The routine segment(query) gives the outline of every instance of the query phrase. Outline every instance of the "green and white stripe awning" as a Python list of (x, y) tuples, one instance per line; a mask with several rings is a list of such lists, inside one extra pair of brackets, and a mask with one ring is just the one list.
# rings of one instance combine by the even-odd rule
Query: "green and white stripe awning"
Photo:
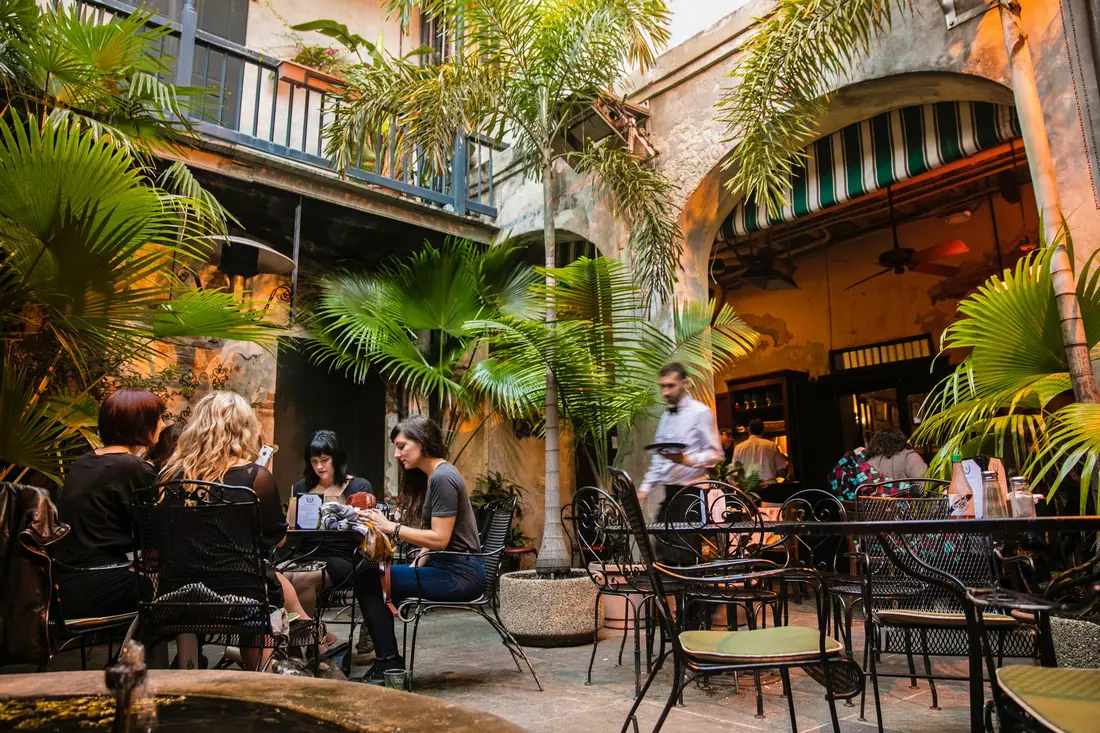
[(722, 224), (722, 236), (730, 240), (843, 203), (1001, 144), (1019, 136), (1019, 126), (1014, 108), (983, 102), (949, 102), (900, 108), (854, 124), (813, 143), (806, 149), (806, 165), (795, 169), (792, 175), (792, 194), (779, 216), (768, 216), (765, 209), (753, 200), (742, 201)]

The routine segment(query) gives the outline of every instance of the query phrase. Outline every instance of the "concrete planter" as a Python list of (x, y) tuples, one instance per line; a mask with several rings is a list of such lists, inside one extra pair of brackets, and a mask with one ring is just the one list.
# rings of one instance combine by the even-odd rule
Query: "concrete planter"
[(598, 590), (584, 570), (573, 570), (567, 577), (556, 579), (540, 579), (534, 571), (522, 571), (504, 574), (499, 578), (500, 616), (505, 626), (521, 645), (543, 647), (576, 646), (591, 643), (595, 631), (593, 613)]
[(1100, 668), (1100, 624), (1085, 620), (1052, 616), (1050, 622), (1056, 661), (1059, 667)]

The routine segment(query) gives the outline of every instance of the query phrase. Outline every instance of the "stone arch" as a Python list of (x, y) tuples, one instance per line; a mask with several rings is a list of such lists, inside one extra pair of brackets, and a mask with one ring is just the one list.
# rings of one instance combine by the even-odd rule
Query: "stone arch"
[[(975, 75), (947, 72), (917, 72), (886, 76), (845, 86), (834, 91), (827, 115), (821, 122), (817, 138), (824, 137), (848, 125), (900, 107), (940, 102), (977, 101), (1013, 106), (1012, 90), (998, 82)], [(721, 169), (731, 153), (727, 152), (703, 177), (684, 203), (678, 220), (684, 239), (683, 273), (678, 286), (683, 297), (706, 298), (707, 267), (712, 246), (721, 224), (743, 197), (729, 192), (725, 185), (729, 174)]]

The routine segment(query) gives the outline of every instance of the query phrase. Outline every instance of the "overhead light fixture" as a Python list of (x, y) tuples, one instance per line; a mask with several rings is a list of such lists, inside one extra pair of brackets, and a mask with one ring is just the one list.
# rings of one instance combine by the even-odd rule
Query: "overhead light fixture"
[(949, 225), (956, 225), (968, 222), (972, 217), (972, 211), (965, 209), (963, 210), (948, 214), (943, 217), (944, 222)]
[(207, 262), (214, 265), (229, 278), (230, 292), (242, 292), (245, 287), (245, 282), (260, 274), (288, 274), (294, 271), (295, 265), (293, 260), (256, 238), (235, 234), (202, 237), (213, 245)]

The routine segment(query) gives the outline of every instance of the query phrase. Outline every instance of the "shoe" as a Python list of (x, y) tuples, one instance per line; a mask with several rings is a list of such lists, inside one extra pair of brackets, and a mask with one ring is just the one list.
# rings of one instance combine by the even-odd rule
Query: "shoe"
[(405, 662), (400, 655), (386, 659), (376, 659), (374, 663), (370, 666), (360, 681), (367, 684), (380, 685), (384, 685), (384, 672), (391, 670), (405, 670)]
[(366, 631), (362, 631), (360, 635), (358, 643), (352, 656), (352, 662), (356, 664), (361, 664), (371, 660), (374, 656), (374, 648), (373, 641)]

